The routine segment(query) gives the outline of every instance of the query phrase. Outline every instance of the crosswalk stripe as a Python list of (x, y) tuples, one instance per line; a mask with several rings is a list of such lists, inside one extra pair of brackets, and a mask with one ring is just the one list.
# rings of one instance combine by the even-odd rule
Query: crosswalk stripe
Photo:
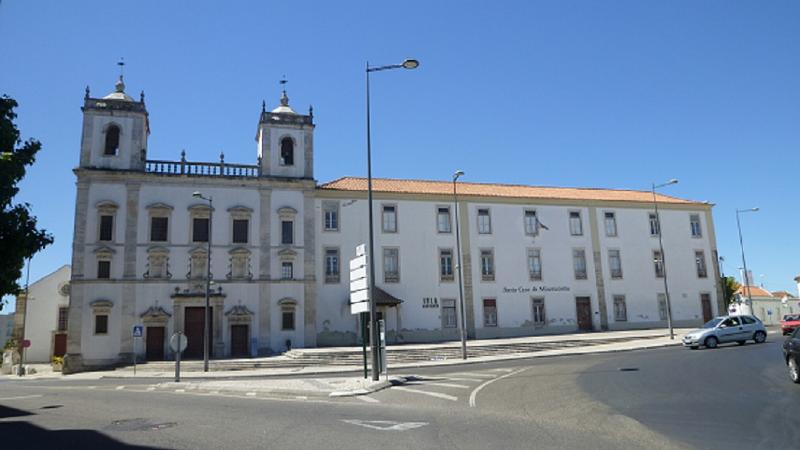
[(362, 395), (354, 396), (359, 400), (370, 403), (380, 403), (380, 401), (374, 398)]
[(447, 400), (452, 401), (457, 401), (458, 397), (446, 394), (435, 392), (419, 390), (404, 387), (400, 386), (396, 386), (390, 389), (396, 390), (430, 396)]
[(490, 374), (475, 372), (470, 372), (468, 373), (454, 373), (451, 375), (462, 376), (470, 377), (485, 378), (493, 378), (497, 376), (497, 374)]
[(470, 386), (458, 384), (451, 383), (435, 382), (429, 382), (414, 381), (410, 382), (406, 382), (405, 385), (429, 385), (447, 387), (465, 389), (469, 389)]
[(121, 390), (125, 389), (125, 386), (123, 385), (122, 386), (118, 386), (117, 385), (116, 390)]
[(496, 368), (488, 370), (495, 372), (510, 372), (514, 370), (515, 369), (507, 368)]

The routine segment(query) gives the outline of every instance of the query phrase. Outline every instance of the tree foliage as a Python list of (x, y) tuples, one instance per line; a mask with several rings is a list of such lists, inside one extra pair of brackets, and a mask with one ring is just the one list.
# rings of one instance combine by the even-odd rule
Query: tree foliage
[(15, 100), (3, 95), (0, 99), (0, 256), (0, 296), (19, 294), (20, 287), (17, 282), (20, 277), (25, 260), (53, 242), (53, 237), (44, 230), (37, 229), (37, 219), (32, 214), (28, 203), (13, 204), (14, 199), (19, 190), (18, 183), (25, 176), (26, 168), (34, 163), (36, 154), (41, 148), (41, 144), (36, 139), (21, 140), (19, 131), (14, 123), (16, 115), (13, 109), (19, 105)]
[(726, 308), (733, 302), (735, 293), (741, 286), (734, 277), (724, 277), (722, 285), (723, 291), (723, 297), (725, 304)]

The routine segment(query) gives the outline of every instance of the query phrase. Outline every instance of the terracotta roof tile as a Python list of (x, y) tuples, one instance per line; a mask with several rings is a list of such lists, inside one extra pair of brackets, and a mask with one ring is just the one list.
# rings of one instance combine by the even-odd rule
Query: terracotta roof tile
[(749, 291), (751, 296), (758, 297), (772, 297), (773, 295), (768, 291), (760, 287), (756, 286), (741, 286), (736, 292), (736, 294), (741, 294), (747, 297)]
[(780, 298), (787, 297), (791, 299), (796, 298), (793, 294), (787, 291), (779, 290), (781, 291), (776, 291), (772, 292), (772, 296)]
[[(563, 200), (588, 200), (611, 201), (646, 202), (651, 203), (653, 199), (651, 191), (646, 191), (588, 188), (551, 187), (485, 183), (458, 182), (457, 190), (460, 196), (474, 196), (508, 198), (552, 199)], [(373, 192), (390, 193), (452, 195), (453, 182), (447, 181), (414, 180), (373, 178)], [(321, 190), (367, 191), (367, 179), (358, 177), (344, 177), (318, 186)], [(704, 202), (695, 201), (657, 194), (659, 203), (705, 205)]]

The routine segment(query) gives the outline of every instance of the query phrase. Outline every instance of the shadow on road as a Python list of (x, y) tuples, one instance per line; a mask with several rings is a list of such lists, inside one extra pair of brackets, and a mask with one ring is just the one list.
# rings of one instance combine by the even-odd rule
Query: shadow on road
[[(126, 444), (93, 430), (48, 430), (26, 422), (15, 421), (17, 422), (0, 422), (0, 436), (2, 436), (3, 448), (47, 448), (70, 449), (152, 449), (156, 447), (145, 447)], [(0, 406), (0, 418), (7, 417), (17, 417), (31, 414), (26, 412)], [(4, 414), (8, 411), (17, 411), (22, 414), (9, 416)]]

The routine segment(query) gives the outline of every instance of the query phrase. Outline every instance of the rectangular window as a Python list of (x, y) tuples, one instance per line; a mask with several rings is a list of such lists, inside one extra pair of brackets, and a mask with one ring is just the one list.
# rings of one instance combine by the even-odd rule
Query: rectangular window
[(166, 242), (168, 239), (168, 217), (151, 217), (150, 241), (155, 242)]
[(389, 282), (396, 283), (400, 281), (399, 268), (399, 249), (395, 248), (383, 248), (383, 255), (384, 277), (384, 282), (389, 283)]
[(542, 274), (541, 253), (540, 249), (528, 249), (527, 254), (528, 263), (529, 275), (530, 280), (535, 281), (542, 281)]
[(587, 279), (587, 272), (585, 250), (583, 249), (573, 249), (573, 260), (575, 279)]
[(110, 279), (110, 266), (111, 262), (107, 260), (99, 260), (97, 267), (97, 279)]
[(456, 328), (457, 324), (456, 309), (456, 304), (454, 299), (442, 299), (441, 305), (442, 327), (445, 328)]
[(293, 263), (291, 262), (282, 262), (281, 267), (281, 278), (285, 280), (291, 280), (294, 278), (293, 275)]
[(604, 212), (605, 223), (605, 232), (607, 237), (617, 237), (617, 226), (615, 214), (614, 212)]
[(454, 281), (453, 268), (453, 253), (451, 249), (440, 249), (439, 255), (440, 263), (440, 281)]
[(478, 218), (477, 216), (478, 224), (478, 230), (479, 234), (491, 234), (491, 221), (489, 209), (478, 209)]
[(293, 221), (289, 220), (282, 220), (281, 223), (281, 244), (294, 244), (293, 231)]
[(707, 278), (707, 270), (705, 258), (704, 251), (695, 251), (695, 259), (697, 275), (700, 278)]
[(114, 215), (100, 215), (99, 241), (113, 241), (113, 229)]
[(696, 238), (702, 237), (702, 233), (700, 220), (700, 216), (697, 214), (690, 214), (690, 226), (691, 236)]
[(660, 320), (667, 320), (667, 314), (668, 316), (667, 307), (666, 295), (662, 293), (658, 293), (658, 311)]
[(323, 215), (324, 231), (339, 231), (338, 207), (338, 203), (325, 203), (323, 206)]
[(232, 223), (233, 231), (232, 242), (246, 244), (249, 240), (249, 219), (234, 219)]
[(582, 222), (581, 215), (579, 211), (570, 211), (569, 214), (569, 222), (570, 234), (573, 236), (582, 236)]
[(440, 233), (451, 233), (451, 224), (450, 207), (437, 207), (437, 231)]
[(108, 315), (95, 315), (95, 334), (108, 334)]
[(295, 313), (293, 309), (287, 309), (282, 311), (282, 330), (286, 331), (290, 331), (295, 329)]
[(496, 299), (484, 299), (483, 302), (484, 326), (487, 327), (495, 327), (498, 325), (497, 318), (497, 310)]
[(625, 297), (624, 295), (613, 295), (614, 307), (614, 313), (615, 321), (620, 322), (627, 321), (627, 313)]
[(660, 250), (653, 250), (653, 259), (655, 274), (656, 278), (664, 278), (664, 266), (662, 256)]
[(69, 309), (66, 307), (60, 307), (58, 311), (58, 315), (57, 330), (60, 332), (66, 332), (68, 328), (68, 315)]
[(620, 250), (613, 249), (608, 251), (609, 262), (610, 272), (611, 278), (616, 279), (622, 279), (623, 275), (621, 260)]
[(193, 218), (193, 236), (192, 238), (193, 242), (208, 242), (209, 232), (209, 218)]
[(649, 213), (649, 217), (650, 235), (653, 236), (658, 236), (660, 233), (660, 226), (659, 219), (655, 213)]
[(388, 205), (384, 205), (382, 213), (382, 226), (383, 232), (389, 233), (393, 233), (397, 232), (397, 211), (396, 206)]
[(492, 250), (481, 250), (480, 256), (481, 268), (481, 275), (483, 281), (495, 281), (495, 272), (493, 252)]
[(538, 232), (539, 227), (536, 212), (535, 210), (524, 210), (524, 229), (526, 235), (535, 236)]
[(545, 298), (532, 298), (532, 322), (537, 326), (542, 326), (546, 324), (545, 307)]
[(340, 279), (340, 260), (339, 249), (335, 248), (329, 248), (325, 250), (325, 283), (339, 283)]

